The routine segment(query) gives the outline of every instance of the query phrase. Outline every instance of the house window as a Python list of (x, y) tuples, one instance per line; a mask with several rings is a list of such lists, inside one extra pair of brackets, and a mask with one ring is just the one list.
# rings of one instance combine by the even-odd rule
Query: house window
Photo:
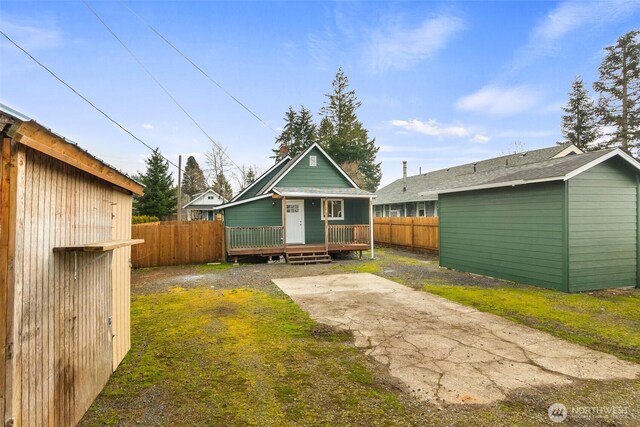
[(214, 198), (214, 196), (211, 196), (211, 195), (207, 197), (209, 201), (210, 200), (213, 200)]
[(399, 210), (390, 210), (389, 213), (389, 217), (400, 217), (400, 213)]
[(309, 166), (314, 167), (318, 166), (317, 165), (317, 156), (315, 155), (310, 155), (309, 158)]
[(299, 211), (299, 207), (301, 207), (297, 204), (287, 204), (286, 207), (286, 212), (289, 213), (298, 213)]
[(422, 217), (426, 216), (425, 202), (418, 202), (418, 217)]
[[(344, 205), (343, 199), (328, 199), (328, 220), (344, 220), (344, 211), (343, 207)], [(321, 211), (321, 219), (323, 220), (325, 219), (324, 214), (324, 207)]]

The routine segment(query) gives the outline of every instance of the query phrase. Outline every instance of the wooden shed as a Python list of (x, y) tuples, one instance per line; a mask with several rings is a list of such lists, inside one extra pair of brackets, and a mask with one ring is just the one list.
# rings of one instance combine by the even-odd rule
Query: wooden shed
[(0, 104), (1, 156), (0, 181), (0, 296), (1, 302), (0, 325), (1, 357), (6, 362), (0, 365), (0, 408), (5, 426), (76, 425), (130, 348), (130, 245), (140, 242), (131, 240), (131, 218), (132, 194), (142, 194), (143, 187), (75, 145), (14, 110)]
[(440, 191), (440, 262), (442, 266), (545, 287), (566, 292), (576, 292), (607, 288), (637, 286), (640, 282), (640, 184), (640, 163), (620, 149), (607, 149), (480, 173), (468, 175), (467, 186)]

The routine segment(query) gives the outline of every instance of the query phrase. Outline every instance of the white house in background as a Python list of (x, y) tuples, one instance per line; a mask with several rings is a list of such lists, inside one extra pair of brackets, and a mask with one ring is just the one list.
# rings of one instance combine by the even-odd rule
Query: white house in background
[(227, 202), (224, 198), (211, 189), (209, 189), (202, 193), (196, 194), (190, 202), (183, 206), (186, 216), (186, 220), (215, 220), (215, 215), (214, 208)]

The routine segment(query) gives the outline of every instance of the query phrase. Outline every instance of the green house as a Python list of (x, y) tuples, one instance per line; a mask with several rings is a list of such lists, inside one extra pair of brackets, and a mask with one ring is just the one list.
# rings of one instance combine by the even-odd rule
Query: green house
[(607, 288), (637, 286), (640, 282), (639, 241), (640, 163), (618, 148), (579, 154), (528, 164), (469, 174), (460, 186), (438, 192), (440, 215), (440, 266), (491, 276), (568, 292), (576, 292)]
[(371, 201), (374, 195), (361, 189), (330, 157), (319, 145), (314, 143), (294, 158), (286, 157), (279, 161), (229, 202), (216, 208), (223, 212), (227, 254), (234, 258), (246, 255), (256, 255), (268, 257), (285, 256), (288, 262), (298, 263), (330, 261), (330, 254), (337, 252), (370, 250), (373, 258)]

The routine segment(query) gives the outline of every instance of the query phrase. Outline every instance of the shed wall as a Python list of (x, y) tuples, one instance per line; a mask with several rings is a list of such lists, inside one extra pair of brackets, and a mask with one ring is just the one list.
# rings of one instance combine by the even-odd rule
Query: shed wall
[(596, 166), (568, 181), (569, 233), (569, 287), (571, 292), (625, 286), (636, 286), (637, 278), (637, 229), (638, 213), (636, 173), (621, 159), (615, 158)]
[(54, 425), (75, 425), (98, 394), (110, 376), (113, 362), (111, 332), (107, 321), (111, 311), (111, 253), (77, 253), (77, 264), (72, 253), (52, 253), (53, 247), (111, 240), (113, 190), (105, 182), (17, 143), (12, 153), (16, 173), (10, 184), (16, 196), (12, 203), (15, 208), (15, 253), (11, 260), (15, 269), (15, 279), (9, 285), (10, 298), (8, 307), (10, 355), (7, 355), (7, 404), (4, 421), (25, 426)]
[[(112, 257), (112, 323), (113, 345), (113, 370), (115, 370), (131, 347), (130, 334), (130, 306), (131, 246), (126, 246), (114, 250)], [(113, 204), (112, 240), (120, 240), (131, 239), (132, 196), (112, 189)]]
[(546, 183), (514, 187), (446, 194), (440, 194), (440, 262), (442, 266), (530, 284), (535, 284), (553, 289), (563, 290), (564, 228), (564, 183)]

